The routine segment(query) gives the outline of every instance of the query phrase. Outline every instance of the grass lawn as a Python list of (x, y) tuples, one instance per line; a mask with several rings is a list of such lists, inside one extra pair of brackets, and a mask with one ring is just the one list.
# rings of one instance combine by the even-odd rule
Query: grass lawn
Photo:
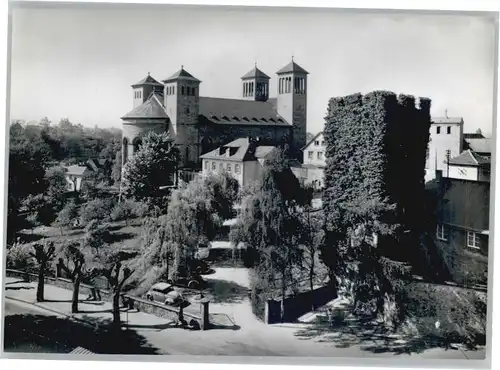
[[(110, 228), (112, 241), (110, 246), (125, 249), (134, 249), (138, 248), (139, 244), (140, 235), (142, 227), (142, 219), (136, 218), (138, 219), (129, 220), (127, 225), (124, 221), (107, 222)], [(85, 232), (83, 227), (69, 229), (67, 228), (62, 230), (62, 236), (60, 227), (42, 226), (29, 230), (24, 230), (19, 233), (20, 241), (29, 242), (43, 239), (53, 241), (56, 245), (70, 240), (76, 240), (80, 239), (84, 236)]]

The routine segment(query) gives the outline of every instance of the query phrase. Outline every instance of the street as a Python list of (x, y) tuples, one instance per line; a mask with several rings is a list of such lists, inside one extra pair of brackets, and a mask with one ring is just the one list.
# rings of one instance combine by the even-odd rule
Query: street
[[(391, 350), (385, 343), (373, 340), (361, 340), (357, 336), (310, 324), (287, 324), (267, 325), (258, 320), (253, 314), (248, 299), (210, 304), (210, 313), (216, 317), (230, 318), (236, 325), (203, 331), (191, 331), (176, 327), (170, 321), (138, 311), (122, 312), (122, 320), (130, 320), (119, 335), (108, 330), (106, 326), (111, 316), (109, 303), (96, 304), (80, 302), (81, 313), (72, 316), (95, 324), (85, 325), (70, 319), (65, 315), (58, 315), (54, 312), (69, 314), (71, 291), (48, 285), (46, 291), (47, 302), (30, 304), (13, 301), (9, 297), (34, 303), (34, 283), (9, 283), (9, 287), (17, 288), (22, 286), (26, 289), (10, 289), (6, 291), (5, 313), (6, 319), (5, 351), (56, 353), (67, 353), (79, 346), (86, 348), (95, 353), (108, 354), (120, 353), (125, 354), (225, 355), (287, 356), (350, 357), (391, 357), (395, 356), (407, 358), (453, 358), (457, 359), (480, 358), (484, 355), (484, 350), (470, 352), (465, 356), (461, 351), (438, 348), (400, 352), (401, 344), (393, 344)], [(230, 277), (245, 286), (245, 275), (243, 269), (219, 269), (211, 278), (222, 282)]]

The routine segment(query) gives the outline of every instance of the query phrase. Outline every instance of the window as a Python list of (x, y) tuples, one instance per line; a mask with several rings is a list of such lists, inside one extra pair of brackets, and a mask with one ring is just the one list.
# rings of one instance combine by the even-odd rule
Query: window
[(229, 162), (227, 165), (227, 171), (230, 172), (231, 172), (232, 168), (231, 169), (231, 165)]
[(235, 172), (236, 174), (240, 174), (240, 166), (239, 164), (235, 164)]
[(447, 129), (447, 134), (451, 134), (451, 126), (448, 126)]
[(185, 95), (185, 88), (183, 85), (181, 88), (181, 95)]
[(440, 134), (441, 128), (442, 127), (438, 126), (436, 128), (436, 133), (439, 134)]
[(216, 169), (216, 163), (214, 162), (212, 162), (212, 170), (215, 171)]
[(323, 152), (318, 152), (317, 155), (318, 160), (319, 159), (323, 159)]
[(312, 151), (308, 151), (308, 159), (313, 159), (313, 156), (314, 152)]
[(438, 224), (436, 230), (436, 236), (438, 240), (448, 241), (446, 240), (448, 240), (447, 229), (446, 231), (444, 225), (440, 224)]
[(320, 142), (319, 141), (315, 141), (315, 146), (319, 146), (320, 144)]
[(324, 146), (324, 141), (321, 141), (321, 146)]
[(474, 232), (468, 231), (467, 234), (467, 246), (471, 248), (478, 249), (480, 248), (480, 244), (479, 235)]
[(221, 173), (224, 169), (223, 163), (220, 163), (219, 166), (219, 171), (221, 171)]

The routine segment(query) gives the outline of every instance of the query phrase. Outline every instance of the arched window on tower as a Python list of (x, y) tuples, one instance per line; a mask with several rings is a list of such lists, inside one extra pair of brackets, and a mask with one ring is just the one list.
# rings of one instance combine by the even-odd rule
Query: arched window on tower
[(142, 143), (142, 139), (140, 138), (135, 138), (133, 141), (133, 153), (136, 153), (139, 149)]
[(126, 137), (123, 138), (122, 147), (122, 166), (123, 164), (124, 166), (127, 161), (128, 157), (128, 141)]

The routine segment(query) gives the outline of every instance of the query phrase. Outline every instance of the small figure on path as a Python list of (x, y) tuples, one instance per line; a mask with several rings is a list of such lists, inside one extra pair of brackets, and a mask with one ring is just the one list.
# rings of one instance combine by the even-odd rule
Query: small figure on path
[(327, 311), (329, 326), (332, 327), (333, 325), (333, 310), (330, 306), (329, 308), (328, 306)]

